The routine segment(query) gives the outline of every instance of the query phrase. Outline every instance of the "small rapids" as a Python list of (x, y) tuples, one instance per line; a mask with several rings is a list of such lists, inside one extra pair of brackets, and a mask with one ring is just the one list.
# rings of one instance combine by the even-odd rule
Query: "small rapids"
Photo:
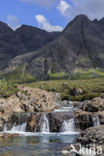
[(5, 127), (4, 128), (3, 132), (5, 133), (18, 134), (20, 134), (26, 136), (32, 136), (51, 135), (51, 136), (54, 135), (73, 135), (75, 134), (76, 135), (80, 133), (75, 131), (75, 127), (74, 118), (67, 120), (63, 120), (60, 130), (60, 132), (58, 133), (54, 133), (50, 131), (50, 125), (48, 117), (47, 118), (46, 114), (43, 114), (40, 119), (39, 123), (40, 127), (40, 131), (38, 132), (26, 132), (26, 129), (27, 123), (25, 122), (20, 125), (16, 125), (16, 124), (15, 122), (10, 130), (8, 130), (7, 126), (8, 128), (7, 124), (3, 126)]

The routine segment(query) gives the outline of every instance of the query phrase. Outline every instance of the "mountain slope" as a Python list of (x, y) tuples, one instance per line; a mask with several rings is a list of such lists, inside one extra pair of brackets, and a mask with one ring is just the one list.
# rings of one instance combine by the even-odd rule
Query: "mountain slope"
[(57, 73), (61, 73), (62, 72), (70, 76), (77, 71), (84, 70), (82, 71), (92, 70), (93, 74), (95, 77), (96, 75), (95, 71), (93, 72), (93, 70), (97, 68), (98, 69), (103, 70), (104, 66), (104, 27), (103, 22), (99, 21), (98, 22), (92, 21), (89, 20), (87, 16), (83, 15), (78, 15), (73, 21), (68, 24), (62, 33), (61, 36), (56, 39), (50, 43), (47, 44), (38, 50), (35, 51), (29, 54), (19, 56), (14, 59), (10, 62), (9, 67), (6, 71), (12, 71), (16, 69), (17, 68), (22, 66), (24, 72), (28, 72), (30, 75), (34, 76), (39, 80), (44, 79), (48, 79), (50, 75)]
[(61, 34), (57, 32), (50, 33), (40, 29), (30, 26), (28, 26), (24, 25), (19, 28), (15, 31), (14, 31), (6, 24), (2, 22), (0, 22), (0, 69), (1, 69), (5, 68), (10, 60), (16, 56), (22, 54), (26, 54), (24, 53), (30, 52), (37, 49), (41, 47), (45, 44), (53, 40), (59, 36)]
[(19, 42), (18, 36), (16, 36), (15, 32), (9, 27), (8, 26), (8, 25), (2, 22), (0, 22), (0, 69), (4, 68), (8, 61), (11, 61), (9, 60), (17, 55), (17, 51), (19, 56), (19, 54), (24, 54), (21, 52), (25, 50), (25, 49), (22, 43)]

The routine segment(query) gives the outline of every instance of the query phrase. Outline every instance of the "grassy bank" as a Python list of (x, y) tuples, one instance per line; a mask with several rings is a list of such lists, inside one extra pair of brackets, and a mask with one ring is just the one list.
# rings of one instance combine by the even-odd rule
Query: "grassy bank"
[(2, 97), (6, 98), (12, 95), (18, 91), (17, 86), (16, 84), (7, 82), (5, 81), (0, 80), (0, 97)]
[[(86, 100), (103, 95), (104, 95), (104, 78), (100, 78), (98, 79), (79, 80), (59, 80), (41, 81), (32, 83), (28, 83), (24, 85), (35, 88), (38, 88), (49, 91), (56, 92), (60, 93), (63, 100), (83, 101)], [(1, 80), (0, 81), (0, 97), (8, 97), (12, 95), (18, 91), (17, 86), (16, 84), (12, 82), (8, 82)], [(77, 88), (81, 88), (83, 91), (84, 92), (78, 95), (74, 95), (73, 96), (72, 91), (76, 89)]]
[[(42, 81), (29, 84), (26, 84), (31, 87), (35, 87), (43, 89), (48, 91), (59, 92), (61, 95), (62, 99), (75, 100), (81, 101), (91, 99), (95, 97), (96, 97), (100, 96), (104, 94), (104, 78), (101, 78), (97, 79), (81, 80), (58, 80), (46, 81)], [(76, 96), (71, 95), (72, 90), (76, 88), (81, 88), (83, 90), (83, 94)]]

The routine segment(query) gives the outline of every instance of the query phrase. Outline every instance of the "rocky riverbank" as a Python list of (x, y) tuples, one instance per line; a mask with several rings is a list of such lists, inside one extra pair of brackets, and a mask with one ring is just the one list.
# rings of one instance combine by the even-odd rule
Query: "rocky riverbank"
[[(77, 143), (82, 145), (83, 146), (87, 146), (87, 144), (90, 148), (94, 143), (96, 148), (100, 145), (103, 149), (104, 138), (103, 140), (104, 116), (104, 101), (103, 97), (98, 97), (91, 100), (87, 100), (83, 102), (72, 102), (65, 100), (66, 101), (61, 101), (60, 94), (58, 93), (54, 93), (35, 88), (26, 87), (22, 86), (18, 86), (18, 90), (15, 94), (10, 96), (6, 98), (0, 98), (0, 131), (6, 130), (10, 131), (11, 129), (14, 130), (19, 128), (20, 130), (24, 130), (25, 128), (25, 132), (40, 132), (45, 129), (47, 131), (57, 133), (69, 130), (71, 127), (73, 130), (82, 131), (77, 141)], [(70, 112), (66, 111), (67, 112), (54, 112), (55, 109), (58, 109), (62, 107), (71, 107), (74, 111)], [(1, 138), (10, 137), (13, 135), (6, 135), (5, 133), (1, 135)], [(66, 147), (68, 148), (65, 148), (67, 152), (65, 154), (70, 153), (70, 147)], [(43, 122), (44, 124), (45, 122), (45, 128), (44, 126)], [(73, 125), (74, 125), (74, 129), (73, 129)]]
[[(74, 104), (74, 108), (75, 106), (78, 110), (75, 113), (75, 121), (77, 129), (79, 127), (82, 131), (78, 139), (77, 140), (76, 144), (73, 145), (73, 146), (76, 150), (77, 151), (72, 154), (75, 155), (86, 155), (86, 152), (88, 153), (87, 155), (90, 156), (95, 155), (99, 155), (103, 156), (104, 152), (104, 99), (100, 97), (90, 100), (86, 101), (79, 103), (81, 102), (75, 102)], [(71, 150), (73, 149), (72, 146), (71, 146), (64, 148), (62, 151), (63, 155), (70, 155)], [(82, 148), (81, 150), (80, 152), (80, 148)], [(80, 153), (81, 152), (83, 153)], [(90, 153), (92, 154), (89, 154)]]

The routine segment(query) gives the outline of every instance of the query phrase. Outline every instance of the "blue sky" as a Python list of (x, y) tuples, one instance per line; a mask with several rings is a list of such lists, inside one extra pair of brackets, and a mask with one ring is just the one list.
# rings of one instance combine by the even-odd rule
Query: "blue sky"
[(73, 19), (76, 15), (81, 14), (86, 14), (91, 19), (97, 18), (99, 19), (103, 17), (104, 15), (104, 0), (0, 0), (0, 20), (4, 22), (8, 23), (8, 25), (15, 29), (24, 24), (36, 26), (51, 32), (52, 31), (61, 31), (66, 25), (69, 21)]

